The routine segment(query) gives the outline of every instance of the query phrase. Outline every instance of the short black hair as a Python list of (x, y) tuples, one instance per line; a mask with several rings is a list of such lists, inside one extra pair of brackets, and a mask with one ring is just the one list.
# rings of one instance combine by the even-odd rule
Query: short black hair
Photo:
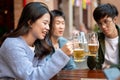
[(105, 4), (102, 4), (100, 5), (96, 8), (95, 9), (93, 13), (93, 16), (96, 22), (99, 22), (99, 20), (105, 17), (105, 16), (113, 18), (116, 16), (118, 16), (119, 13), (118, 12), (117, 8), (113, 5), (109, 3)]
[(63, 12), (59, 10), (52, 10), (51, 12), (53, 19), (56, 17), (61, 16), (59, 17), (63, 17), (64, 20), (65, 18), (65, 16)]

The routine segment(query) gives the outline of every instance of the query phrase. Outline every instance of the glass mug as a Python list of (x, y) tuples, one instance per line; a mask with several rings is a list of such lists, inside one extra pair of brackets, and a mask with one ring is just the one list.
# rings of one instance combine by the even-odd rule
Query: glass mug
[(99, 45), (98, 36), (96, 32), (90, 32), (92, 33), (88, 33), (88, 46), (90, 54), (90, 56), (96, 56), (96, 54), (98, 50)]
[(73, 53), (74, 61), (77, 62), (81, 62), (85, 60), (84, 57), (85, 57), (84, 48), (83, 42), (83, 38), (80, 34), (76, 34), (74, 35), (73, 36)]

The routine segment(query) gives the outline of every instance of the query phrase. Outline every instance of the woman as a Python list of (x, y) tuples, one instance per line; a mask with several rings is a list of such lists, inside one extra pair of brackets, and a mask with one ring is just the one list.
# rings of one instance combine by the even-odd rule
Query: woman
[[(65, 28), (65, 16), (63, 12), (59, 10), (52, 10), (51, 12), (52, 16), (53, 20), (52, 18), (52, 23), (50, 32), (49, 36), (47, 40), (49, 44), (49, 45), (53, 46), (53, 49), (50, 55), (48, 56), (47, 57), (48, 60), (50, 57), (55, 51), (56, 50), (60, 48), (67, 43), (68, 40), (63, 37), (62, 38)], [(76, 69), (76, 65), (72, 57), (71, 57), (70, 61), (68, 63), (63, 69), (66, 70)]]
[[(44, 57), (50, 53), (51, 47), (50, 47), (45, 43), (44, 39), (50, 28), (49, 27), (51, 15), (46, 5), (40, 2), (31, 2), (25, 6), (23, 10), (18, 24), (17, 29), (2, 38), (1, 40), (0, 57), (0, 77), (11, 77), (16, 79), (19, 80), (48, 80), (54, 76), (57, 73), (67, 64), (70, 59), (69, 55), (70, 56), (72, 52), (72, 46), (69, 42), (60, 49), (56, 50), (56, 51), (52, 56), (50, 60), (46, 62), (44, 58)], [(59, 61), (56, 60), (60, 59), (59, 60)], [(34, 52), (35, 49), (35, 54)], [(39, 58), (39, 63), (38, 61)], [(6, 78), (2, 78), (4, 79)]]

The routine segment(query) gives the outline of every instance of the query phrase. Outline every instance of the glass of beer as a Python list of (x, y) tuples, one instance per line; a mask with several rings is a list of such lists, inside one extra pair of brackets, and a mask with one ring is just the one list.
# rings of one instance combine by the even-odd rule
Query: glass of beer
[(84, 57), (85, 57), (84, 48), (83, 42), (83, 38), (84, 37), (80, 36), (80, 34), (76, 34), (78, 35), (74, 35), (73, 38), (73, 53), (74, 61), (77, 62), (81, 62), (85, 60)]
[(98, 50), (99, 45), (98, 36), (96, 32), (90, 32), (92, 33), (88, 33), (88, 46), (90, 54), (90, 56), (96, 56), (96, 54)]

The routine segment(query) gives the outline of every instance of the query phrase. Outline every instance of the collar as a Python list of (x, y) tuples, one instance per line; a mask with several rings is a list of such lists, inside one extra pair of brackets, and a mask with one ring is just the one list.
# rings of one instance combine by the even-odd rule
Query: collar
[[(102, 32), (98, 32), (98, 35), (99, 45), (102, 50), (103, 54), (105, 53), (105, 36)], [(118, 46), (120, 46), (120, 30), (119, 26), (116, 25), (116, 27), (118, 32), (119, 40), (118, 38), (119, 42), (118, 40)], [(119, 57), (120, 55), (120, 48), (119, 50)]]

